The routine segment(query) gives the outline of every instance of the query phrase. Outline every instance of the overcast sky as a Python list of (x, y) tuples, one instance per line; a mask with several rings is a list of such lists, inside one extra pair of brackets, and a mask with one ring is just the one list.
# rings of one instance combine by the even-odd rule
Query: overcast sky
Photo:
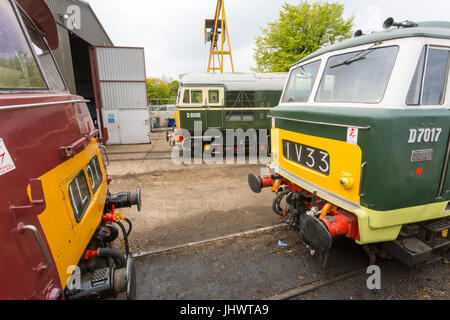
[[(178, 74), (192, 72), (206, 72), (209, 50), (204, 41), (204, 20), (213, 18), (217, 1), (211, 0), (88, 0), (100, 21), (116, 46), (137, 46), (145, 48), (146, 56), (147, 76), (178, 79)], [(266, 27), (268, 23), (277, 20), (283, 3), (297, 4), (300, 0), (225, 0), (225, 7), (229, 28), (235, 71), (242, 72), (249, 72), (250, 67), (254, 66), (253, 51), (256, 37), (261, 34), (261, 27)], [(397, 21), (449, 20), (450, 1), (446, 0), (330, 0), (344, 5), (345, 9), (344, 13), (345, 17), (355, 16), (355, 30), (361, 29), (365, 32), (382, 30), (382, 22), (391, 15)], [(225, 71), (231, 71), (229, 60), (225, 57)]]

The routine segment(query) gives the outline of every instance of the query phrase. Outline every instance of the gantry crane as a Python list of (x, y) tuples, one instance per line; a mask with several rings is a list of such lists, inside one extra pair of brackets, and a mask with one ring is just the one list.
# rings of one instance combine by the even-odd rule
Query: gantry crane
[[(218, 0), (217, 3), (214, 19), (205, 19), (205, 42), (210, 43), (210, 52), (207, 73), (219, 71), (223, 74), (224, 64), (224, 56), (229, 55), (230, 57), (232, 73), (234, 69), (229, 36), (224, 4), (224, 0)], [(225, 48), (225, 41), (227, 41), (228, 49)]]

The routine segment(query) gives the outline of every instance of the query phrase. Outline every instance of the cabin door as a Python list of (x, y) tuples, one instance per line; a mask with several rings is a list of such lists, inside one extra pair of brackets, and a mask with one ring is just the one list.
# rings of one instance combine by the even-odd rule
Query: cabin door
[(216, 129), (223, 130), (224, 128), (223, 114), (224, 104), (224, 89), (221, 87), (211, 87), (213, 88), (208, 88), (204, 91), (205, 95), (204, 100), (207, 107), (206, 116), (207, 127), (212, 129)]

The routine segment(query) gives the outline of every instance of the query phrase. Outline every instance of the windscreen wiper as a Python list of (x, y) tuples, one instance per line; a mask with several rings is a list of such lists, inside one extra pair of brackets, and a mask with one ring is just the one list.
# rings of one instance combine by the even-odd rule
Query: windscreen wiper
[(333, 65), (329, 67), (330, 69), (333, 68), (344, 65), (350, 65), (351, 63), (365, 59), (366, 59), (366, 56), (375, 50), (374, 46), (381, 44), (378, 42), (376, 43), (367, 49), (356, 54), (352, 57), (340, 63)]
[(301, 74), (307, 76), (311, 77), (312, 76), (311, 74), (306, 72), (306, 70), (302, 67), (304, 66), (301, 66), (297, 68), (302, 70)]
[(360, 57), (352, 58), (353, 59), (348, 59), (341, 63), (331, 66), (330, 65), (330, 69), (344, 65), (349, 65), (354, 62), (366, 59), (365, 55)]

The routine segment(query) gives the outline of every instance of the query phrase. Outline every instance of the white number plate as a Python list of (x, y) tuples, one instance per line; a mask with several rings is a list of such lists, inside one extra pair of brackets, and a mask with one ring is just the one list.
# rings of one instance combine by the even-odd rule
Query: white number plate
[(412, 144), (413, 143), (423, 143), (434, 142), (438, 142), (442, 132), (442, 128), (421, 128), (417, 129), (410, 129), (408, 143)]

